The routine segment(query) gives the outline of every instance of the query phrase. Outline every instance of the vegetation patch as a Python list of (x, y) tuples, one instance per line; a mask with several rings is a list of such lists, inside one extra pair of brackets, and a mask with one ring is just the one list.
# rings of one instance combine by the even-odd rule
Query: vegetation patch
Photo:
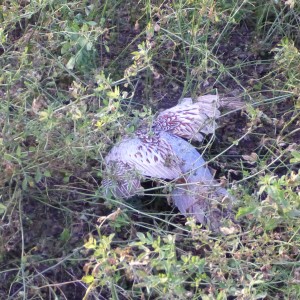
[[(296, 299), (300, 298), (300, 234), (300, 171), (300, 133), (299, 102), (300, 81), (299, 22), (300, 6), (297, 1), (218, 0), (162, 1), (84, 1), (72, 2), (61, 0), (29, 1), (3, 0), (0, 5), (0, 280), (0, 299)], [(182, 97), (195, 97), (207, 94), (218, 94), (245, 102), (244, 109), (223, 110), (218, 130), (201, 144), (194, 144), (216, 174), (238, 200), (235, 211), (239, 231), (220, 236), (184, 217), (168, 203), (163, 187), (153, 186), (152, 182), (145, 182), (146, 195), (124, 201), (104, 196), (101, 186), (103, 159), (112, 146), (126, 134), (133, 132), (144, 119), (152, 119), (158, 110), (173, 107)]]

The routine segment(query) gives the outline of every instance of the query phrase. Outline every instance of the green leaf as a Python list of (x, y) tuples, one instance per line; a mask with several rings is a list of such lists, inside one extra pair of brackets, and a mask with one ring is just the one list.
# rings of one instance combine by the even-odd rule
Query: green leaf
[(18, 146), (16, 151), (16, 155), (17, 157), (21, 157), (22, 151), (20, 146)]
[(145, 235), (143, 233), (139, 232), (137, 232), (137, 235), (141, 242), (142, 240), (144, 242), (146, 239)]
[(237, 219), (243, 216), (253, 213), (256, 209), (256, 207), (254, 206), (249, 206), (245, 207), (240, 207), (236, 215), (236, 217)]
[(77, 42), (79, 43), (77, 44), (81, 45), (79, 46), (83, 48), (84, 47), (87, 45), (88, 41), (86, 38), (82, 37), (80, 37)]
[(216, 299), (219, 300), (226, 300), (227, 298), (225, 291), (221, 290), (218, 294)]
[(71, 48), (71, 44), (68, 42), (64, 44), (63, 45), (61, 49), (61, 53), (62, 55), (69, 52), (70, 48)]
[(45, 170), (44, 172), (44, 176), (48, 178), (52, 177), (51, 176), (51, 174), (49, 170)]
[(6, 211), (7, 208), (4, 204), (0, 203), (0, 215), (3, 215)]
[(67, 242), (69, 239), (71, 235), (70, 234), (70, 230), (66, 228), (65, 228), (61, 234), (60, 235), (59, 239), (63, 242)]
[(22, 190), (27, 190), (28, 182), (26, 177), (25, 177), (22, 182)]
[(36, 170), (36, 171), (34, 179), (36, 183), (40, 182), (42, 178), (42, 174), (39, 168)]
[(92, 235), (90, 235), (88, 240), (84, 245), (85, 248), (88, 249), (95, 249), (96, 247), (96, 243), (97, 245), (96, 241)]
[(89, 52), (93, 47), (93, 43), (92, 42), (88, 42), (86, 45), (86, 48)]
[(293, 157), (294, 158), (290, 159), (290, 162), (293, 163), (300, 163), (300, 152), (296, 151), (292, 151), (291, 154)]
[(93, 283), (95, 279), (94, 276), (90, 275), (87, 275), (82, 277), (82, 281), (87, 284), (89, 284)]
[(85, 23), (91, 26), (95, 26), (98, 24), (94, 21), (89, 21), (87, 22)]
[(63, 182), (65, 183), (69, 183), (70, 177), (70, 175), (67, 175), (63, 177)]
[(109, 91), (107, 92), (107, 96), (111, 99), (118, 99), (118, 98), (120, 95), (120, 91), (118, 86), (117, 85), (114, 89), (114, 91)]
[(105, 43), (104, 45), (105, 49), (107, 53), (110, 53), (110, 49)]
[(272, 230), (278, 226), (279, 222), (279, 220), (277, 219), (270, 219), (266, 221), (264, 225), (264, 229), (267, 231), (268, 231)]
[(127, 130), (129, 133), (133, 133), (135, 130), (135, 126), (131, 125)]
[(72, 56), (69, 60), (66, 66), (68, 70), (69, 69), (72, 70), (74, 68), (75, 64), (76, 61), (75, 56)]

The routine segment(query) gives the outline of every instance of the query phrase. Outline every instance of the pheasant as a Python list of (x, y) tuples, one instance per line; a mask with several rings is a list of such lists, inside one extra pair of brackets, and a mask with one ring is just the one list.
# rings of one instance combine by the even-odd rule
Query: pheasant
[(229, 193), (215, 181), (204, 160), (198, 151), (186, 140), (202, 142), (204, 135), (213, 133), (217, 127), (216, 120), (220, 115), (218, 95), (207, 95), (198, 98), (194, 104), (191, 98), (186, 98), (179, 104), (158, 114), (149, 130), (146, 126), (138, 129), (132, 136), (126, 136), (116, 145), (110, 151), (105, 158), (106, 170), (105, 168), (102, 185), (107, 196), (110, 192), (114, 197), (126, 199), (143, 192), (141, 181), (146, 177), (150, 178), (155, 181), (157, 179), (174, 180), (175, 186), (171, 193), (172, 200), (182, 214), (195, 217), (198, 222), (208, 226), (215, 231), (219, 230), (224, 213), (217, 208), (217, 204), (225, 199), (229, 199), (229, 212), (233, 199)]

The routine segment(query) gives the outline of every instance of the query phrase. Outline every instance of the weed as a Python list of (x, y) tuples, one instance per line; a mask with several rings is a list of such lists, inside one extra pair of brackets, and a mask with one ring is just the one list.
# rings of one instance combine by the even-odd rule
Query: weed
[[(182, 1), (129, 1), (75, 2), (46, 0), (42, 1), (2, 1), (0, 5), (0, 261), (0, 299), (80, 299), (84, 298), (107, 299), (223, 299), (234, 297), (241, 299), (299, 299), (299, 294), (299, 88), (299, 3), (295, 1), (222, 1), (204, 0)], [(197, 147), (222, 181), (228, 182), (238, 201), (236, 215), (242, 232), (220, 237), (171, 210), (160, 187), (146, 181), (144, 188), (151, 194), (125, 201), (104, 197), (101, 188), (103, 158), (111, 147), (124, 135), (132, 133), (143, 119), (151, 121), (156, 110), (174, 106), (180, 97), (211, 93), (240, 98), (248, 104), (242, 112), (224, 112), (215, 135)]]

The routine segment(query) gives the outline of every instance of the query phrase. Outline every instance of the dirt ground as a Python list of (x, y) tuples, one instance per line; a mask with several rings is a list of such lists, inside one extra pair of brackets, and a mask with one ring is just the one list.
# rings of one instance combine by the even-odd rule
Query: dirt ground
[[(5, 247), (6, 257), (2, 258), (1, 269), (9, 271), (0, 274), (0, 299), (11, 299), (20, 296), (22, 283), (12, 281), (21, 276), (19, 268), (14, 264), (15, 257), (19, 257), (22, 250), (22, 239), (26, 245), (26, 253), (30, 255), (30, 268), (24, 272), (35, 274), (27, 284), (33, 287), (45, 285), (45, 289), (40, 288), (40, 297), (48, 300), (48, 285), (52, 284), (54, 290), (60, 290), (65, 299), (72, 300), (82, 299), (86, 290), (85, 286), (78, 280), (83, 276), (84, 256), (82, 245), (88, 233), (93, 232), (99, 215), (107, 215), (110, 211), (109, 207), (99, 201), (82, 201), (84, 197), (80, 193), (81, 188), (87, 194), (89, 190), (98, 189), (97, 185), (91, 180), (87, 179), (86, 183), (80, 183), (75, 176), (70, 180), (74, 182), (74, 193), (55, 195), (56, 203), (52, 202), (47, 205), (37, 201), (35, 193), (43, 192), (43, 186), (39, 186), (39, 191), (33, 190), (28, 193), (28, 197), (22, 200), (23, 215), (22, 220), (24, 232), (20, 232), (20, 216), (12, 215), (9, 221), (9, 226), (3, 237), (4, 242), (0, 247)], [(256, 38), (246, 24), (235, 26), (227, 41), (215, 49), (215, 54), (226, 67), (231, 68), (234, 76), (224, 75), (221, 79), (216, 77), (213, 71), (209, 73), (203, 82), (193, 82), (198, 88), (199, 94), (205, 94), (217, 89), (218, 93), (227, 97), (237, 97), (245, 102), (261, 102), (255, 105), (267, 116), (257, 120), (257, 129), (234, 146), (224, 155), (210, 165), (216, 172), (217, 177), (224, 176), (232, 182), (242, 179), (243, 175), (240, 168), (240, 158), (244, 155), (250, 155), (254, 152), (263, 155), (266, 151), (262, 145), (264, 141), (277, 139), (277, 134), (283, 127), (284, 120), (290, 119), (292, 112), (288, 112), (290, 107), (294, 104), (292, 99), (270, 106), (265, 100), (272, 97), (269, 92), (259, 92), (251, 99), (245, 95), (245, 90), (252, 89), (257, 84), (257, 89), (262, 91), (266, 89), (261, 83), (261, 78), (267, 75), (272, 66), (268, 59), (274, 55), (268, 52), (255, 42)], [(179, 79), (176, 85), (163, 75), (149, 83), (144, 81), (143, 75), (141, 75), (135, 92), (134, 103), (145, 104), (150, 95), (154, 112), (160, 109), (164, 109), (174, 106), (180, 97), (192, 96), (188, 94), (182, 94), (184, 89)], [(228, 147), (235, 140), (246, 132), (249, 127), (249, 120), (244, 110), (240, 110), (226, 115), (219, 120), (220, 127), (217, 131), (214, 143), (210, 147), (208, 159), (213, 157)], [(103, 58), (109, 62), (118, 54), (119, 45), (129, 44), (136, 33), (131, 23), (128, 28), (124, 28), (124, 34), (120, 34), (115, 49), (112, 48), (109, 55)], [(142, 207), (151, 211), (161, 210), (169, 212), (174, 209), (165, 201), (153, 201), (146, 196), (144, 200), (147, 204)], [(97, 168), (98, 162), (96, 158), (83, 172), (89, 173), (91, 169)], [(147, 222), (152, 221), (133, 212), (132, 219)], [(118, 231), (118, 238), (127, 240), (129, 232)], [(171, 69), (174, 77), (181, 78), (180, 70)], [(300, 131), (293, 138), (293, 143), (300, 143)], [(250, 162), (243, 165), (250, 172), (254, 165)], [(174, 222), (184, 223), (184, 217), (177, 216)], [(105, 234), (111, 233), (114, 229), (108, 226), (104, 228)], [(276, 171), (279, 175), (286, 172), (281, 165)], [(61, 184), (58, 179), (53, 178), (51, 184), (55, 186)], [(71, 230), (62, 234), (66, 227), (67, 223)], [(60, 207), (65, 207), (69, 213), (62, 212)], [(295, 123), (288, 130), (297, 129)], [(272, 121), (277, 120), (276, 131)], [(69, 254), (73, 259), (67, 260)], [(240, 68), (233, 67), (241, 64)], [(118, 73), (123, 73), (121, 68)], [(52, 191), (47, 191), (50, 196)], [(69, 284), (59, 284), (64, 282)]]

